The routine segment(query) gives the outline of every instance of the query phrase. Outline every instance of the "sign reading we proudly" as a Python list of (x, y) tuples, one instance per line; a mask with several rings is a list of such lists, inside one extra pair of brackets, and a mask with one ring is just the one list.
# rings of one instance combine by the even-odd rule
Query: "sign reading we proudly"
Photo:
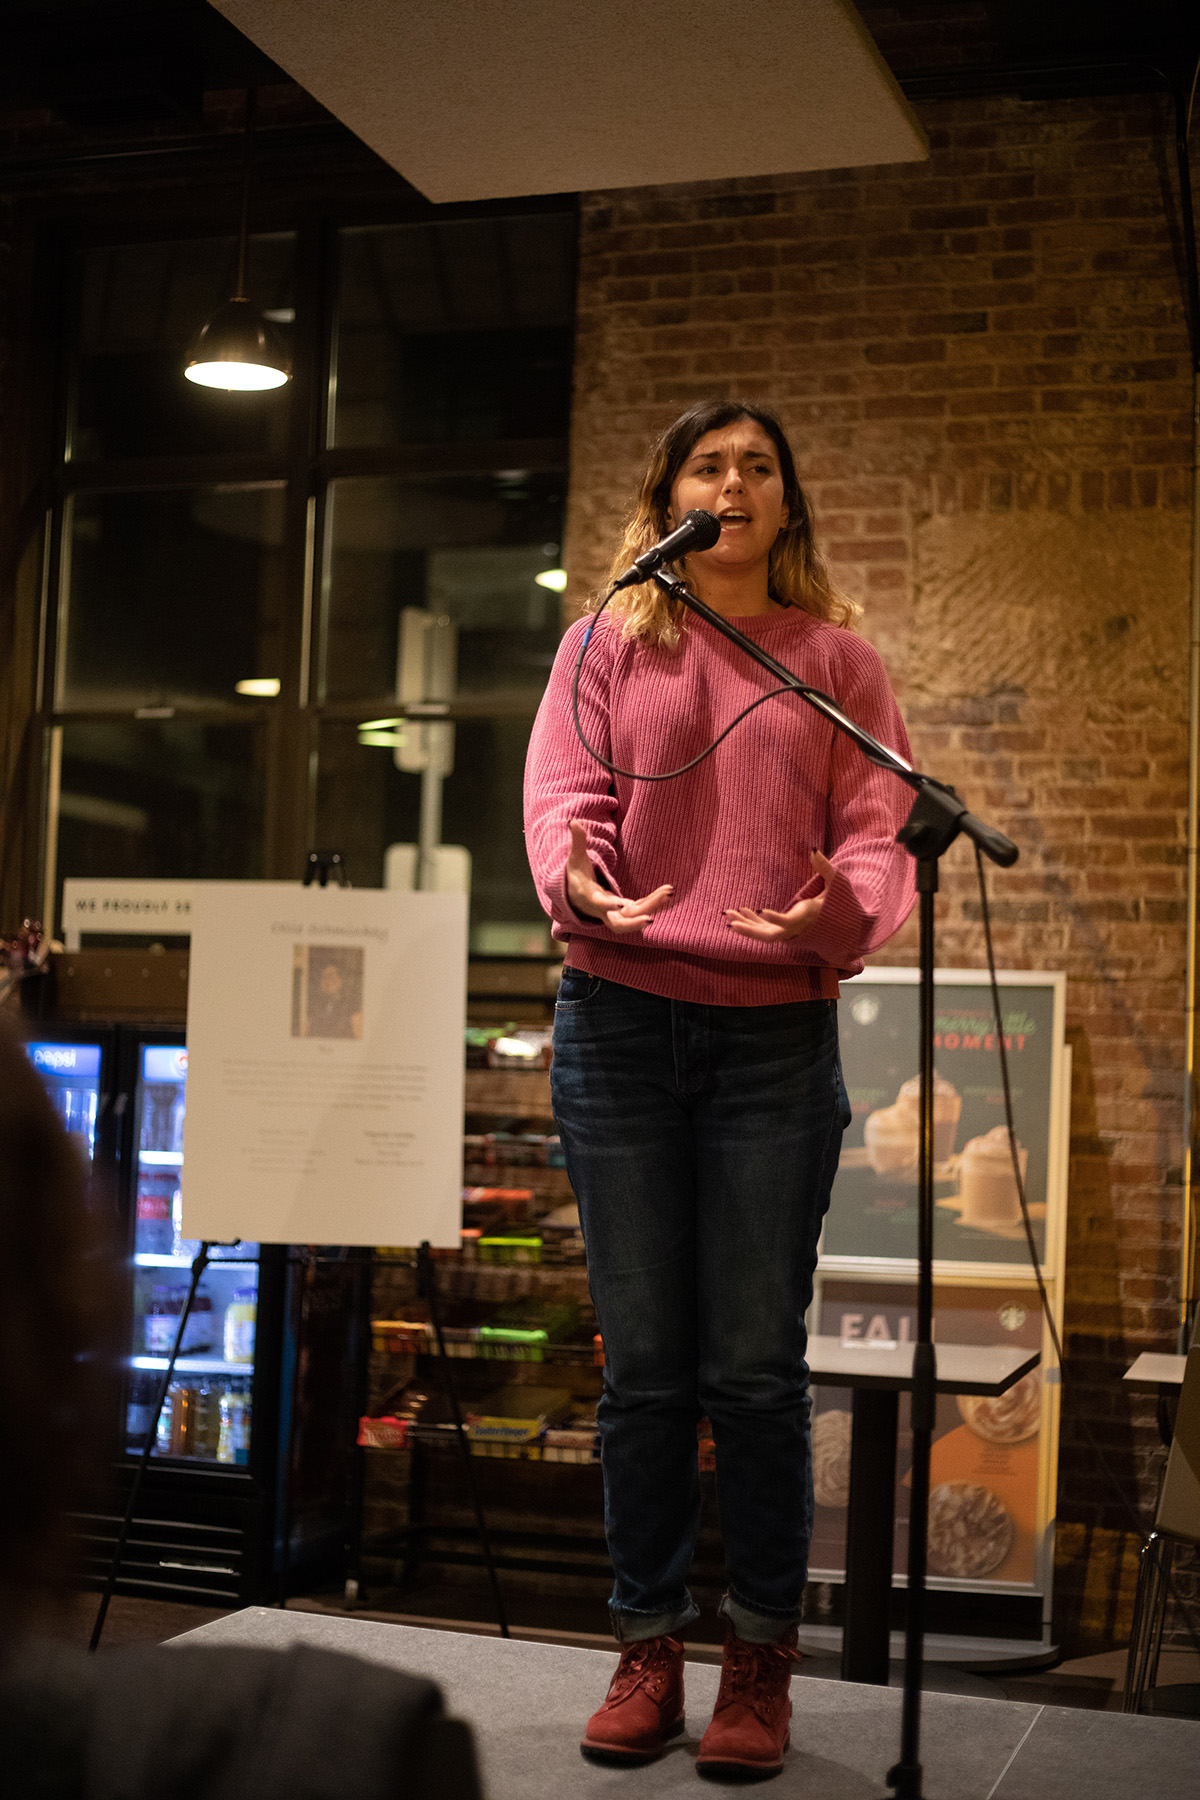
[(79, 951), (83, 934), (155, 936), (185, 936), (191, 931), (191, 906), (197, 883), (183, 880), (100, 878), (66, 878), (63, 889), (61, 929), (67, 951)]

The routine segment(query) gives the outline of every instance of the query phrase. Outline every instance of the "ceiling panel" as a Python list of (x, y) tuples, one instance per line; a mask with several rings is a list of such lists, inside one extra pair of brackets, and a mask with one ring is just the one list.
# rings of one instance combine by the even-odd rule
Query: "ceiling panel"
[(402, 0), (215, 0), (218, 10), (420, 191), (439, 202), (703, 180), (920, 159), (928, 154), (921, 129), (857, 14), (845, 0), (770, 0), (754, 9), (715, 0)]

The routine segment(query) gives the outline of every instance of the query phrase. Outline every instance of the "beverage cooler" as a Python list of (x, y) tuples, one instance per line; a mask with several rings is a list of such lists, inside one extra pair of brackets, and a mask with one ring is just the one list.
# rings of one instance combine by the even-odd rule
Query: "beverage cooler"
[[(285, 1246), (244, 1243), (213, 1248), (189, 1315), (121, 1565), (117, 1592), (248, 1605), (340, 1576), (352, 1472), (358, 1383), (364, 1352), (366, 1266), (359, 1252), (322, 1251), (318, 1262)], [(26, 1045), (65, 1125), (91, 1166), (94, 1201), (114, 1207), (127, 1274), (122, 1355), (112, 1383), (109, 1478), (77, 1516), (85, 1578), (96, 1585), (106, 1579), (134, 1468), (154, 1423), (154, 1406), (186, 1299), (198, 1243), (184, 1237), (180, 1201), (188, 1055), (182, 1034), (40, 1023)]]

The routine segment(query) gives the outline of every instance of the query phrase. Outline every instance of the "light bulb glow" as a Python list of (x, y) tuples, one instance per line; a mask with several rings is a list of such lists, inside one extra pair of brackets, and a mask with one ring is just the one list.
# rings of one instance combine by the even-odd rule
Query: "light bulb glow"
[(377, 719), (360, 723), (357, 728), (360, 733), (371, 731), (391, 730), (403, 725), (405, 719), (398, 717)]
[(567, 585), (568, 577), (565, 569), (557, 568), (543, 571), (535, 575), (534, 579), (537, 584), (556, 592), (563, 592)]
[(279, 678), (252, 678), (236, 682), (235, 691), (240, 695), (251, 697), (277, 697), (281, 690), (281, 682)]
[(186, 379), (196, 384), (228, 391), (254, 391), (278, 388), (289, 379), (287, 372), (266, 365), (236, 362), (195, 362), (184, 370)]
[(396, 731), (364, 730), (360, 728), (358, 735), (359, 745), (370, 747), (380, 747), (393, 749), (404, 747), (405, 740), (402, 734)]

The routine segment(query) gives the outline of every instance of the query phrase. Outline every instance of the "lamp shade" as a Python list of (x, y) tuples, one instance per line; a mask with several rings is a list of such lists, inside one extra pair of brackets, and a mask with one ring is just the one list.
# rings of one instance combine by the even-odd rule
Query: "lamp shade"
[(202, 328), (192, 345), (184, 373), (189, 380), (200, 385), (228, 390), (259, 390), (282, 386), (291, 374), (290, 359), (274, 331), (248, 299), (238, 296), (221, 305)]

